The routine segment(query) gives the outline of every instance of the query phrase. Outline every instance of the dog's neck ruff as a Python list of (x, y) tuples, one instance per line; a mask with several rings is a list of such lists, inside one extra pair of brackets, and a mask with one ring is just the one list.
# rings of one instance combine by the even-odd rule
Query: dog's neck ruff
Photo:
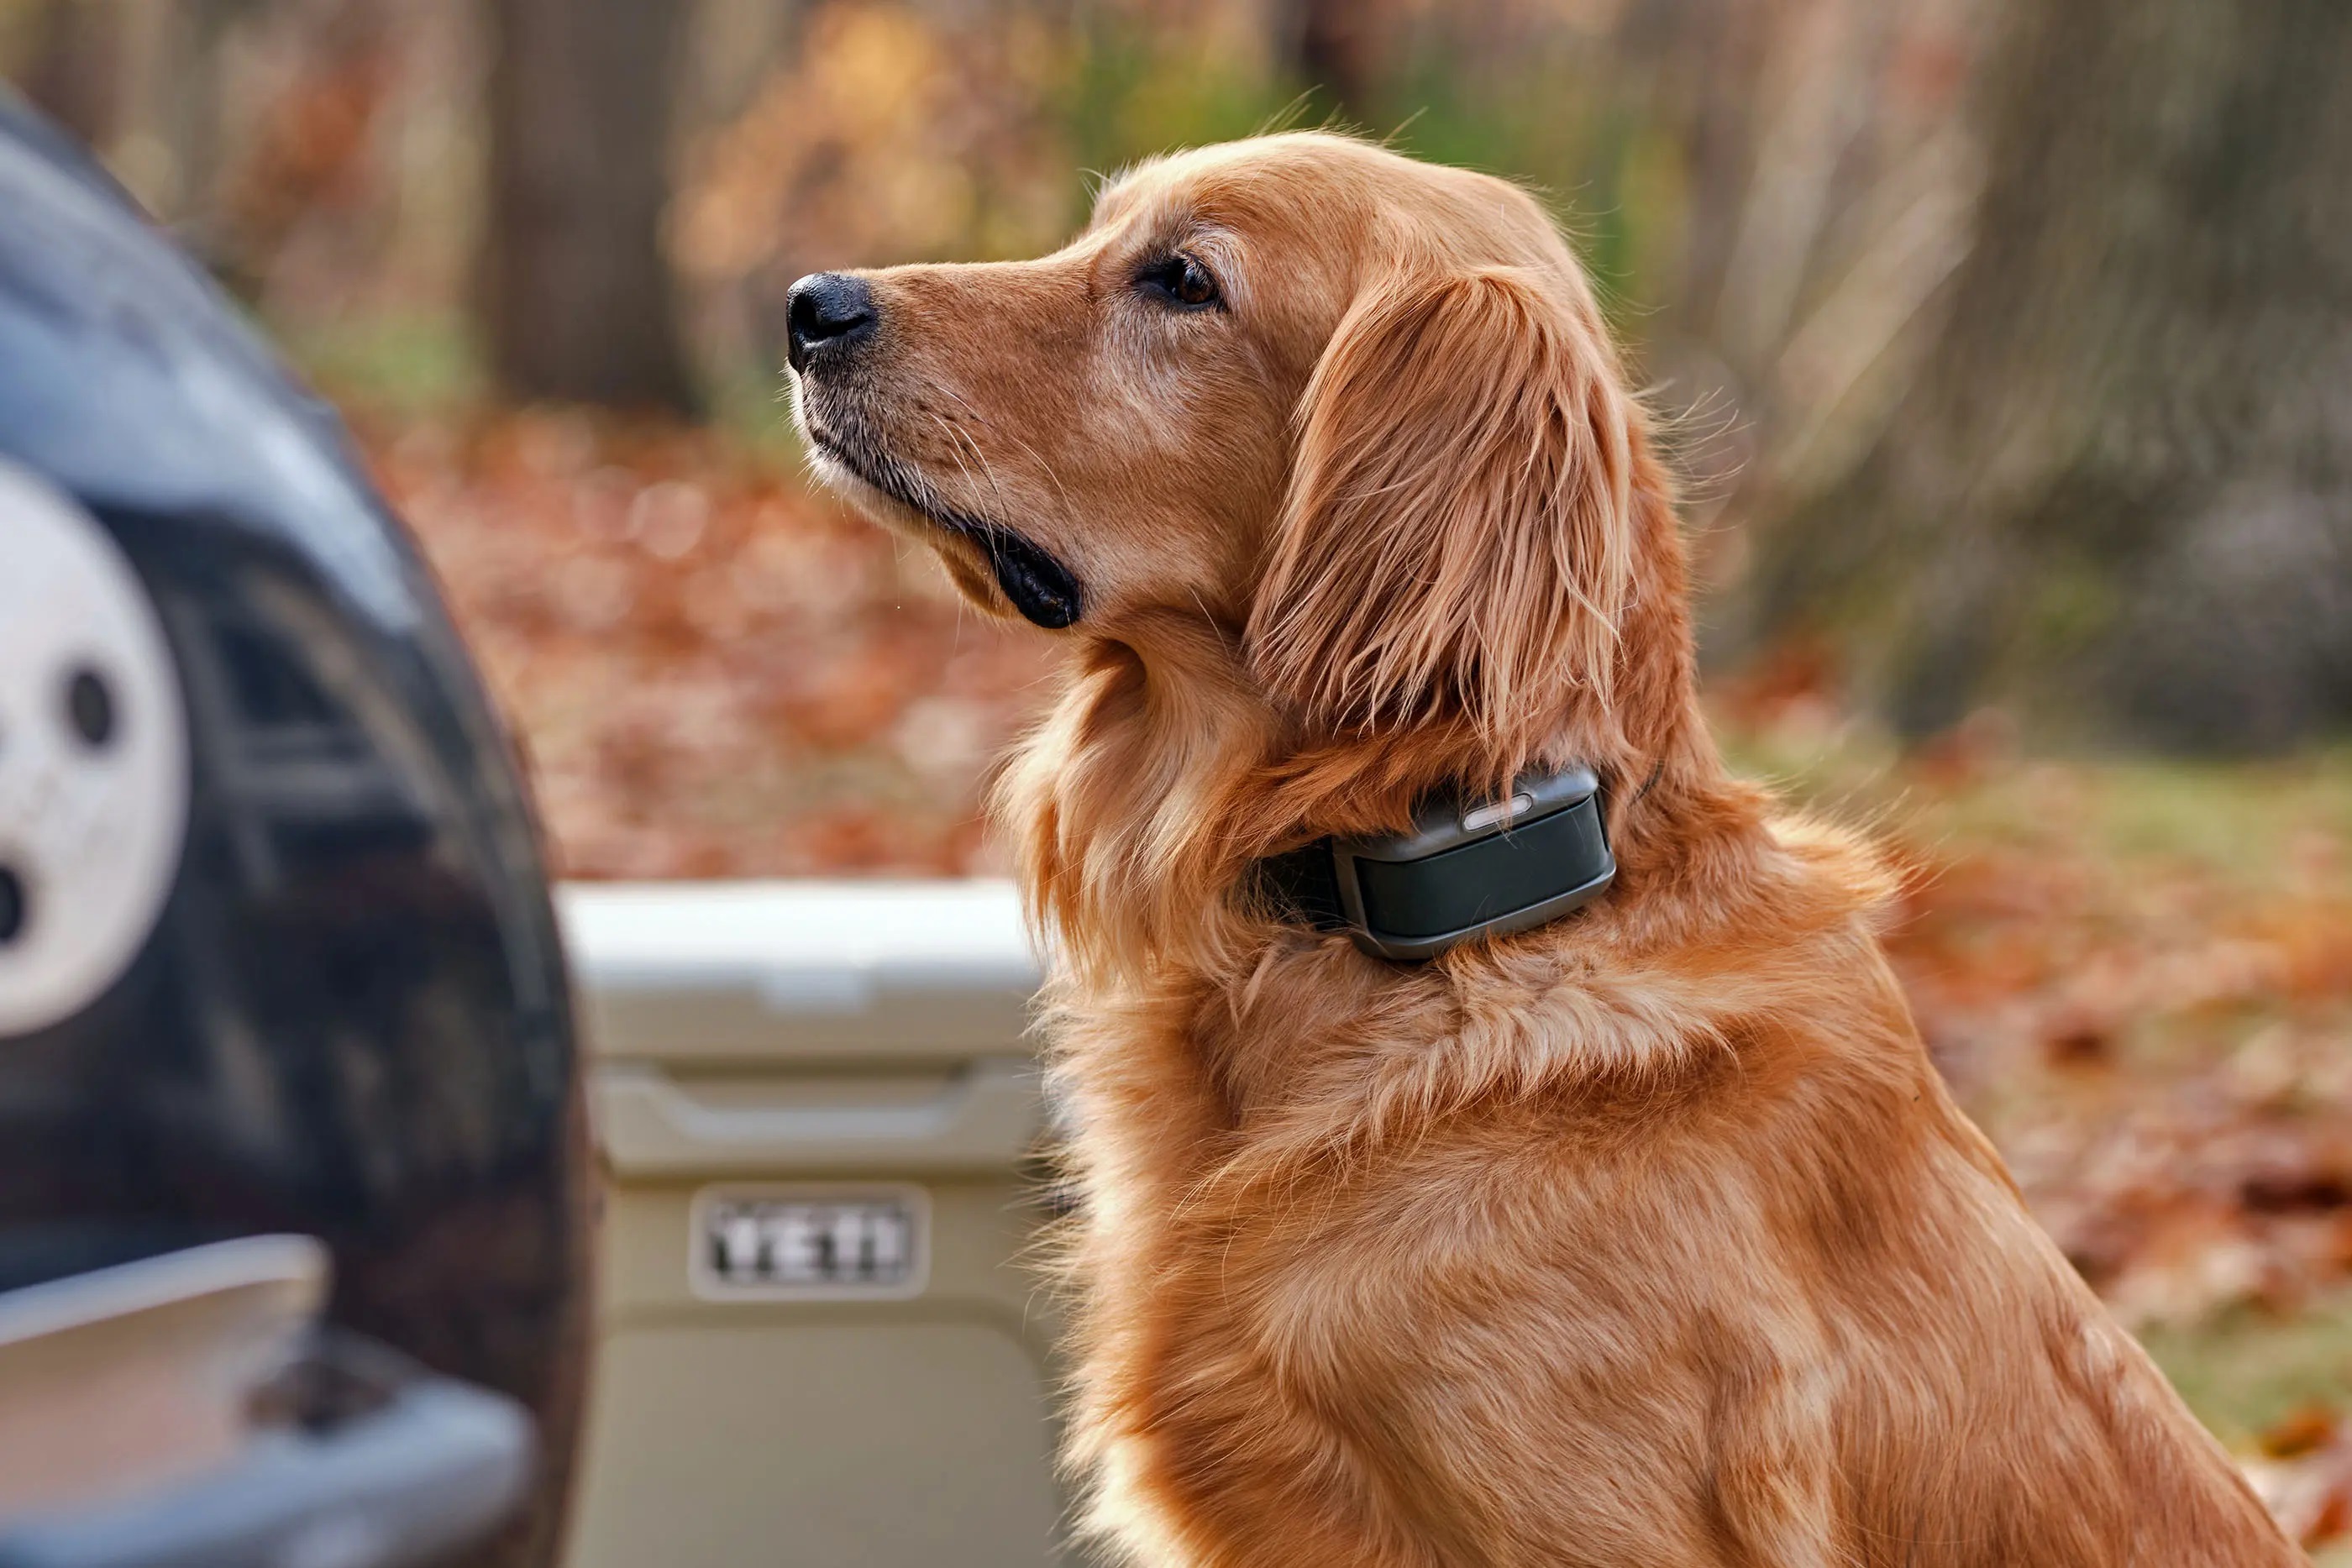
[(1434, 797), (1417, 811), (1412, 831), (1372, 839), (1328, 837), (1255, 863), (1255, 891), (1282, 920), (1326, 932), (1346, 931), (1368, 955), (1402, 961), (1427, 959), (1474, 937), (1522, 932), (1562, 917), (1606, 892), (1617, 871), (1602, 823), (1598, 779), (1581, 765), (1554, 774), (1522, 776), (1506, 800), (1465, 805), (1457, 794)]

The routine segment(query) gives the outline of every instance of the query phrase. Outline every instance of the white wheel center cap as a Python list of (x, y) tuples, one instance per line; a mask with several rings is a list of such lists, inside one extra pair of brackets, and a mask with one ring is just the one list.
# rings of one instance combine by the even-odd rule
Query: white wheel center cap
[(79, 504), (26, 468), (0, 458), (0, 1036), (26, 1033), (73, 1016), (105, 992), (139, 953), (169, 896), (186, 826), (190, 767), (184, 710), (173, 660), (153, 603), (113, 538)]

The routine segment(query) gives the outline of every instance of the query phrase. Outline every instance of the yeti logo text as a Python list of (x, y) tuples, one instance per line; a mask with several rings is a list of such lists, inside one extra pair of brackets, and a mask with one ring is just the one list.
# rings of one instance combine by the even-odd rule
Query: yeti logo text
[(705, 1294), (777, 1296), (898, 1295), (918, 1291), (922, 1267), (923, 1214), (919, 1193), (798, 1194), (740, 1192), (705, 1192), (698, 1201), (697, 1284)]

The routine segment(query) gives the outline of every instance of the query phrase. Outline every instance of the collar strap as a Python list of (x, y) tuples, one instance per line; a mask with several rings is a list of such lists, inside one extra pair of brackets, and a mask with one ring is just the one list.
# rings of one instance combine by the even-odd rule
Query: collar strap
[(1346, 931), (1367, 954), (1395, 960), (1426, 959), (1474, 937), (1520, 932), (1556, 920), (1606, 892), (1617, 870), (1604, 831), (1597, 777), (1580, 765), (1554, 774), (1521, 776), (1507, 800), (1465, 806), (1457, 795), (1438, 796), (1423, 805), (1409, 832), (1378, 837), (1327, 838), (1255, 863), (1254, 885), (1279, 918), (1322, 932)]

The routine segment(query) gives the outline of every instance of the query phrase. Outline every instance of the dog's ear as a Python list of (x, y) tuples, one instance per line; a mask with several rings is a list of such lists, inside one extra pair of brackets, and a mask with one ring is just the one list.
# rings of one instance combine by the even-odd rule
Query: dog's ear
[(1318, 722), (1342, 729), (1453, 718), (1466, 721), (1500, 767), (1519, 766), (1581, 687), (1606, 705), (1622, 612), (1631, 585), (1632, 409), (1604, 330), (1581, 290), (1532, 270), (1404, 272), (1356, 301), (1324, 353), (1301, 402), (1294, 472), (1249, 624), (1250, 656), (1265, 685)]

